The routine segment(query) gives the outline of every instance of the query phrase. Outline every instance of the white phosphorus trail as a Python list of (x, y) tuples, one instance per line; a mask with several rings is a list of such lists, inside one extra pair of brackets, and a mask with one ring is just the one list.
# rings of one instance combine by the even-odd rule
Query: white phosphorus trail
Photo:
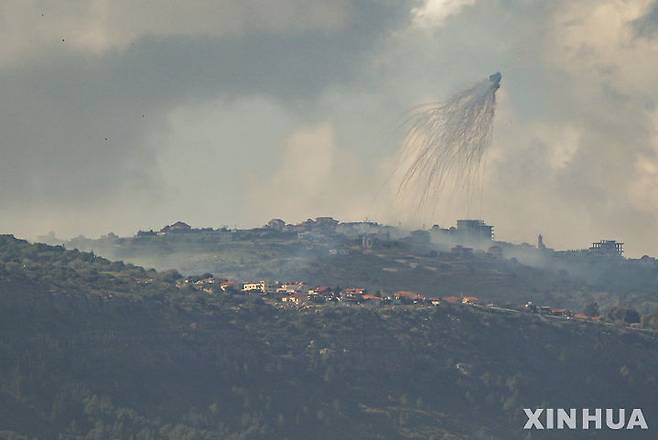
[(431, 224), (436, 220), (437, 213), (452, 193), (463, 192), (467, 204), (472, 192), (479, 187), (484, 156), (491, 143), (495, 110), (495, 94), (500, 85), (502, 75), (496, 72), (484, 80), (452, 96), (445, 103), (431, 103), (414, 108), (406, 122), (406, 135), (400, 148), (396, 171), (393, 176), (393, 189), (395, 203), (402, 222), (412, 225)]

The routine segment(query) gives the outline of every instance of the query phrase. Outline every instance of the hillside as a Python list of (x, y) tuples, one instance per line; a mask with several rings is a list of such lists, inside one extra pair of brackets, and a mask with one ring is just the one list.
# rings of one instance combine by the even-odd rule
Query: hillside
[[(282, 310), (254, 297), (190, 293), (175, 288), (176, 272), (162, 273), (110, 261), (91, 254), (32, 244), (5, 236), (0, 238), (0, 438), (158, 439), (410, 439), (621, 438), (613, 431), (538, 433), (524, 437), (522, 408), (643, 408), (649, 424), (658, 418), (658, 337), (653, 333), (572, 321), (547, 320), (537, 316), (501, 314), (466, 306), (445, 304), (435, 307), (357, 307), (333, 305)], [(624, 432), (622, 438), (656, 438), (643, 431)]]
[(441, 242), (417, 240), (406, 236), (393, 236), (388, 227), (378, 226), (387, 232), (377, 234), (371, 247), (364, 247), (361, 238), (370, 234), (329, 231), (290, 233), (262, 229), (230, 231), (224, 230), (192, 230), (187, 232), (127, 238), (107, 237), (98, 240), (76, 239), (66, 243), (67, 248), (91, 250), (110, 259), (118, 259), (161, 270), (175, 269), (184, 274), (199, 274), (207, 272), (241, 281), (262, 280), (301, 280), (317, 285), (365, 287), (372, 291), (415, 290), (430, 296), (461, 295), (476, 295), (484, 301), (502, 304), (524, 304), (528, 301), (580, 311), (589, 303), (597, 301), (603, 310), (619, 305), (636, 308), (643, 314), (658, 313), (658, 265), (652, 258), (645, 261), (600, 258), (564, 259), (542, 254), (531, 248), (501, 243), (503, 256), (483, 251), (467, 253), (455, 251)]

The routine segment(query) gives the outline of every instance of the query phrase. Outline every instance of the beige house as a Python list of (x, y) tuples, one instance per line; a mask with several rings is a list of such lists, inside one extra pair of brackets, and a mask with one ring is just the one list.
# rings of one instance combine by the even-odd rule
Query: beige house
[(295, 304), (300, 304), (302, 301), (302, 297), (299, 295), (289, 295), (281, 298), (282, 303), (283, 302)]
[(269, 283), (263, 280), (263, 281), (243, 283), (242, 292), (266, 293), (269, 292), (271, 287)]

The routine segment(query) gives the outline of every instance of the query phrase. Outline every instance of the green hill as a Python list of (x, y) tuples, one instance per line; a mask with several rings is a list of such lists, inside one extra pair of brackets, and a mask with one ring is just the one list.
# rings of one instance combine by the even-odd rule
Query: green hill
[(213, 296), (175, 289), (176, 272), (162, 273), (109, 261), (91, 254), (29, 243), (5, 236), (0, 238), (0, 438), (79, 439), (424, 439), (656, 438), (646, 432), (579, 431), (533, 432), (532, 438), (521, 429), (526, 420), (521, 408), (643, 408), (649, 424), (658, 419), (658, 339), (655, 334), (582, 322), (547, 320), (533, 315), (496, 313), (467, 306), (443, 304), (437, 307), (377, 307), (330, 305), (297, 310), (276, 308), (255, 297)]

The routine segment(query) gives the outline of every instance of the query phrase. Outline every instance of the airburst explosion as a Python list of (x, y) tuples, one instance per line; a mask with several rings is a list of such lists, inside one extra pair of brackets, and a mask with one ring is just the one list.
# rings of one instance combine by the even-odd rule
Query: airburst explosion
[(495, 94), (500, 85), (502, 74), (496, 73), (479, 83), (452, 96), (444, 103), (432, 103), (420, 106), (412, 110), (406, 122), (407, 132), (399, 153), (398, 166), (394, 174), (393, 183), (394, 198), (403, 222), (416, 225), (435, 221), (439, 208), (452, 192), (465, 191), (467, 201), (474, 189), (479, 186), (484, 155), (491, 142), (495, 109)]

